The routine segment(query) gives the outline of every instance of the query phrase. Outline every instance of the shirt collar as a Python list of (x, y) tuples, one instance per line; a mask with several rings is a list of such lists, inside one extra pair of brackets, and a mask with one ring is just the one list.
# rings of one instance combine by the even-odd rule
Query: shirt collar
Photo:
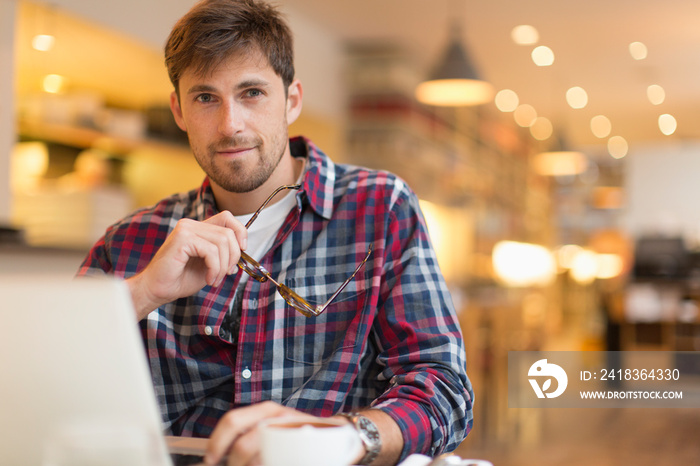
[(330, 158), (319, 149), (308, 139), (301, 137), (295, 137), (290, 139), (290, 148), (292, 156), (297, 157), (307, 157), (307, 167), (302, 184), (302, 191), (306, 194), (309, 204), (314, 211), (321, 216), (327, 219), (331, 219), (333, 212), (333, 206), (334, 188), (336, 176), (336, 167)]

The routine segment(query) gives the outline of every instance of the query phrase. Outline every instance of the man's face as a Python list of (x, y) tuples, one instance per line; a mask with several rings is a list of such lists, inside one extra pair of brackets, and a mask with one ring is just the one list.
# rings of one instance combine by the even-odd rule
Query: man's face
[(179, 81), (180, 99), (173, 93), (171, 97), (171, 106), (177, 125), (187, 133), (194, 156), (211, 181), (228, 191), (239, 193), (250, 192), (261, 186), (272, 175), (281, 159), (288, 151), (288, 125), (295, 120), (301, 110), (301, 91), (297, 81), (289, 86), (287, 98), (282, 80), (273, 70), (264, 56), (257, 51), (250, 54), (233, 55), (225, 60), (210, 73), (203, 75), (194, 74), (191, 69), (186, 70)]

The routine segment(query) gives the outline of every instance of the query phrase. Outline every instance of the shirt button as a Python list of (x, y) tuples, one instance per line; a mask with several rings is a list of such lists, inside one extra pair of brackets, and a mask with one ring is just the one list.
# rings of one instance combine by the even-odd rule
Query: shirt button
[(245, 368), (242, 372), (241, 374), (244, 379), (248, 379), (252, 376), (252, 372), (249, 368)]
[(251, 307), (253, 308), (257, 308), (258, 301), (256, 300), (258, 299), (253, 299), (251, 302)]
[(212, 335), (213, 331), (211, 326), (206, 326), (204, 329), (205, 334), (208, 335)]

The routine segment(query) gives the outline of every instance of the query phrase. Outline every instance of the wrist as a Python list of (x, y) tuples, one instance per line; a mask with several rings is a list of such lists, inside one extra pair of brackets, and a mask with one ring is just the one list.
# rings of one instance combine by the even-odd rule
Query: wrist
[(142, 279), (141, 274), (138, 274), (125, 280), (131, 295), (132, 302), (137, 318), (139, 321), (146, 317), (149, 313), (160, 305), (152, 295)]
[(346, 418), (355, 428), (361, 441), (362, 447), (362, 454), (358, 456), (358, 460), (355, 464), (362, 465), (371, 465), (379, 455), (381, 450), (382, 444), (380, 432), (376, 424), (370, 419), (360, 413), (339, 413), (339, 416)]

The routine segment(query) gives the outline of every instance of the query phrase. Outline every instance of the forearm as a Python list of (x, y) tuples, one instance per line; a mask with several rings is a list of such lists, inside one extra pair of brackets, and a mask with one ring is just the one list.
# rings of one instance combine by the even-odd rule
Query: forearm
[(464, 360), (456, 357), (456, 363), (431, 361), (427, 359), (420, 365), (403, 367), (403, 371), (387, 376), (392, 381), (387, 390), (372, 402), (372, 407), (384, 411), (394, 419), (403, 435), (404, 445), (401, 460), (413, 453), (420, 453), (430, 456), (434, 456), (456, 449), (472, 428), (472, 394), (471, 385), (463, 370)]

